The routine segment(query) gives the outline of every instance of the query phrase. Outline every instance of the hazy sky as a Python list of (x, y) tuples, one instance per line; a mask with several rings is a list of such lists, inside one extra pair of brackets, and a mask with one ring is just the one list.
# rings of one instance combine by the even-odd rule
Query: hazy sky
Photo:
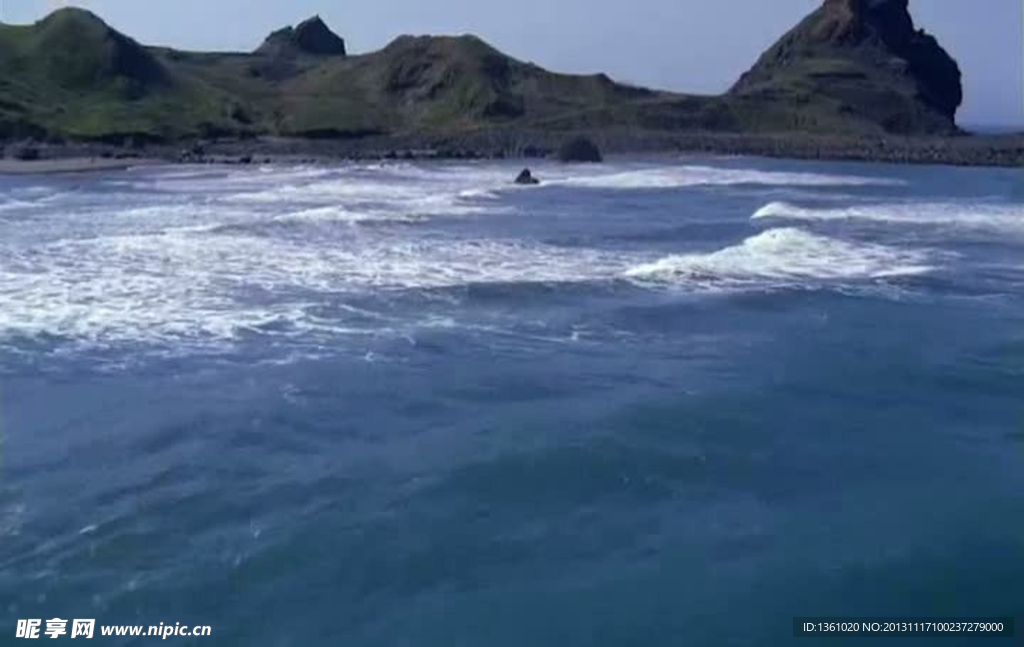
[[(754, 61), (757, 55), (822, 0), (551, 0), (175, 0), (0, 0), (0, 20), (12, 23), (32, 22), (59, 5), (72, 4), (93, 10), (113, 26), (144, 42), (188, 49), (253, 50), (271, 30), (318, 13), (345, 39), (354, 54), (379, 48), (402, 33), (475, 33), (512, 56), (555, 70), (570, 72), (605, 72), (619, 80), (668, 89), (695, 92), (721, 92)], [(1016, 0), (910, 0), (917, 24), (935, 34), (962, 66), (966, 96), (958, 118), (962, 124), (1024, 124), (1024, 62), (1022, 1)]]

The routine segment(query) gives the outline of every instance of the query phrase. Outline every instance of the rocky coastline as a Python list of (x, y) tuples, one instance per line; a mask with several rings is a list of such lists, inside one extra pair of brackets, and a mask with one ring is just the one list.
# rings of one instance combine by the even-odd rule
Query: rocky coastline
[[(319, 16), (273, 32), (252, 53), (189, 52), (140, 44), (84, 9), (64, 8), (29, 26), (0, 25), (0, 70), (9, 81), (0, 91), (0, 145), (4, 150), (2, 169), (58, 167), (53, 160), (92, 160), (91, 167), (118, 167), (144, 158), (183, 163), (252, 163), (362, 159), (556, 158), (582, 136), (598, 146), (569, 156), (596, 161), (604, 154), (690, 153), (971, 166), (1024, 166), (1024, 135), (975, 135), (964, 132), (955, 119), (964, 97), (960, 66), (935, 38), (915, 25), (907, 0), (822, 0), (821, 4), (762, 54), (725, 94), (706, 96), (636, 87), (599, 75), (559, 74), (509, 56), (474, 36), (400, 36), (379, 51), (353, 54)], [(80, 67), (60, 64), (81, 58)]]
[[(450, 135), (421, 135), (328, 139), (311, 139), (275, 137), (210, 139), (168, 143), (134, 143), (119, 145), (100, 142), (8, 142), (3, 148), (0, 173), (29, 172), (61, 172), (123, 168), (144, 163), (223, 164), (326, 163), (347, 160), (393, 160), (556, 159), (560, 147), (569, 138), (568, 134), (518, 130), (498, 130)], [(1024, 167), (1024, 134), (972, 135), (926, 137), (849, 137), (793, 134), (765, 135), (706, 133), (637, 132), (613, 129), (578, 133), (595, 141), (603, 153), (612, 155), (649, 154), (698, 154), (892, 163), (970, 166)]]

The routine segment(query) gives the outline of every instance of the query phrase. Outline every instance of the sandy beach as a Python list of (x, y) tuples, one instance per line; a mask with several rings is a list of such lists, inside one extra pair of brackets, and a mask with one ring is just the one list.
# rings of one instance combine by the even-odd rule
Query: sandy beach
[(127, 158), (119, 159), (96, 157), (92, 158), (66, 158), (35, 160), (27, 161), (7, 159), (0, 160), (0, 174), (15, 175), (40, 174), (78, 173), (85, 173), (98, 171), (121, 170), (138, 166), (159, 164), (164, 162), (160, 160), (145, 158)]

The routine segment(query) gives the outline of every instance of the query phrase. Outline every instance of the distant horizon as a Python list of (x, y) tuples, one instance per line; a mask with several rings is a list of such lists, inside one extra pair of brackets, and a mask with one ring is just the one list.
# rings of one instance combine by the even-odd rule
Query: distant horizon
[[(87, 0), (60, 2), (53, 0), (0, 0), (0, 23), (28, 25), (67, 5), (90, 10), (116, 29), (146, 45), (191, 51), (251, 52), (274, 30), (318, 15), (345, 40), (352, 55), (376, 51), (401, 34), (476, 35), (507, 54), (557, 72), (576, 74), (604, 73), (621, 82), (680, 93), (708, 95), (722, 94), (756, 60), (757, 56), (818, 5), (822, 0), (795, 0), (784, 5), (767, 7), (759, 0), (732, 0), (728, 11), (704, 5), (680, 7), (671, 0), (635, 0), (630, 15), (581, 0), (562, 0), (557, 8), (547, 8), (542, 0), (520, 0), (512, 17), (504, 6), (483, 8), (468, 0), (441, 0), (428, 11), (411, 0), (380, 0), (354, 3), (342, 12), (324, 0), (296, 0), (285, 7), (265, 0), (223, 0), (212, 7), (200, 0), (152, 0), (144, 4), (125, 0)], [(957, 123), (967, 130), (1004, 132), (1024, 130), (1024, 66), (1021, 54), (1022, 4), (1002, 3), (980, 12), (953, 0), (910, 1), (916, 25), (932, 33), (960, 64), (966, 98), (957, 115)], [(589, 17), (584, 26), (577, 19), (582, 12)]]

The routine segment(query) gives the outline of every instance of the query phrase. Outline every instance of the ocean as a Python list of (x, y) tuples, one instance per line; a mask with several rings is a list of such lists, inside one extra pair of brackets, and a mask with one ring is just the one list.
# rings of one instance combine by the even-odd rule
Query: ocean
[[(10, 645), (20, 619), (94, 619), (98, 625), (209, 625), (211, 637), (97, 638), (101, 644), (426, 646), (789, 645), (795, 616), (1006, 616), (1024, 611), (1024, 185), (1020, 171), (685, 156), (616, 159), (592, 167), (530, 162), (541, 187), (511, 185), (523, 162), (341, 164), (334, 166), (150, 167), (106, 174), (0, 178), (0, 636)], [(803, 644), (848, 644), (810, 637)]]

